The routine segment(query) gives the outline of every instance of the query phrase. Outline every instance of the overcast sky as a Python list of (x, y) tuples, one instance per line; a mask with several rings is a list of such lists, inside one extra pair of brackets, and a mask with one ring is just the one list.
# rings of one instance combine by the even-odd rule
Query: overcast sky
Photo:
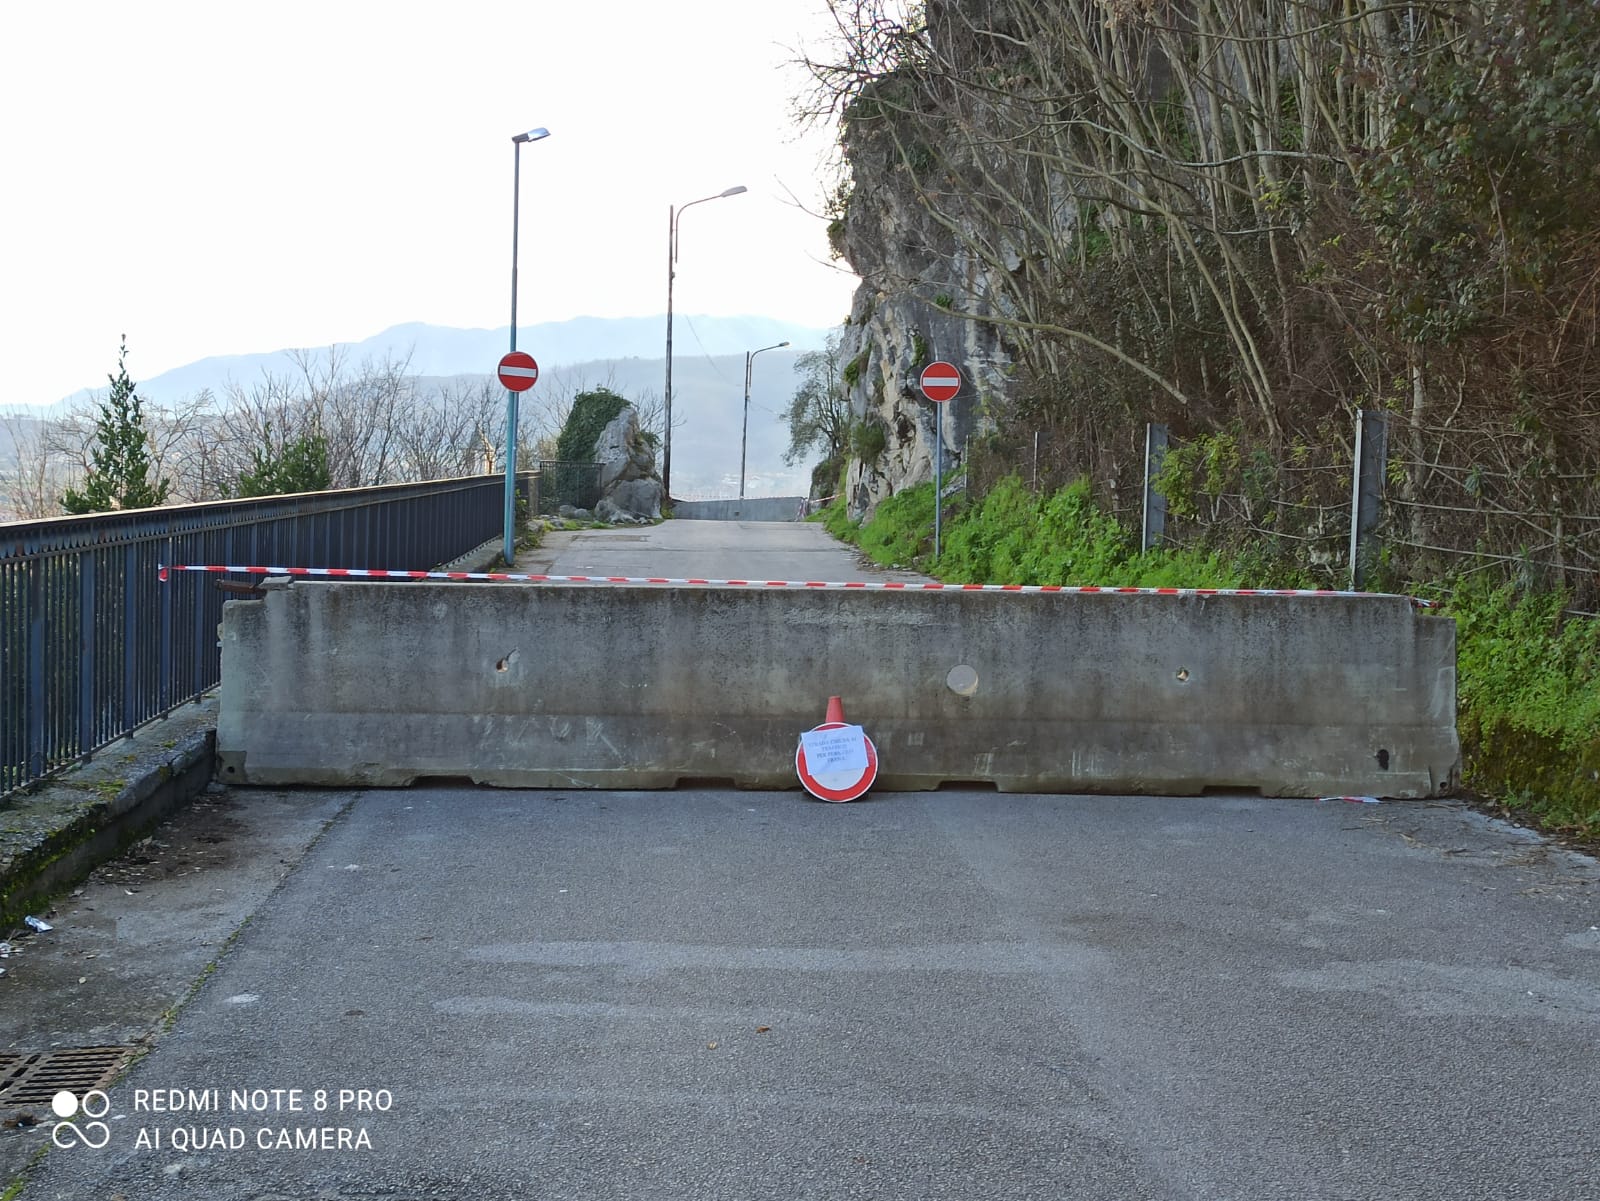
[(524, 0), (516, 4), (476, 0), (274, 0), (15, 0), (0, 7), (0, 330), (4, 403), (46, 403), (105, 380), (125, 332), (135, 380), (208, 356), (355, 341), (405, 321), (488, 328), (509, 323), (514, 132), (545, 125), (552, 136), (523, 148), (519, 326), (584, 315), (619, 316), (664, 313), (668, 208), (744, 183), (750, 193), (695, 207), (684, 216), (675, 304), (677, 313), (758, 314), (826, 327), (843, 319), (855, 278), (828, 258), (823, 222), (793, 205), (819, 209), (831, 139), (827, 129), (801, 135), (790, 116), (804, 77), (786, 64), (827, 32), (820, 0)]

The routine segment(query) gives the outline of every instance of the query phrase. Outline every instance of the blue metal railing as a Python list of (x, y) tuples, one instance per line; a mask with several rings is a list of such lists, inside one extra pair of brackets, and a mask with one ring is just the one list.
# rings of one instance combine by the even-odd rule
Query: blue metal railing
[(477, 477), (0, 524), (0, 795), (77, 760), (216, 686), (221, 675), (217, 633), (224, 596), (212, 576), (175, 572), (165, 584), (157, 578), (160, 564), (308, 566), (424, 570), (458, 557), (501, 534), (503, 523), (503, 477)]

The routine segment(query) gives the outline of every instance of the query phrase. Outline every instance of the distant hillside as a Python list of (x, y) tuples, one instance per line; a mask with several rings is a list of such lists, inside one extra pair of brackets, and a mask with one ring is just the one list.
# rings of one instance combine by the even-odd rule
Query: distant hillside
[[(744, 352), (711, 356), (700, 354), (692, 337), (677, 343), (674, 361), (674, 400), (673, 491), (680, 497), (737, 495), (743, 395)], [(790, 468), (781, 461), (788, 444), (787, 424), (781, 415), (799, 383), (794, 370), (800, 349), (769, 350), (756, 360), (750, 414), (746, 491), (749, 496), (800, 494), (809, 488), (810, 461)], [(659, 406), (664, 386), (664, 360), (659, 357), (622, 357), (549, 365), (541, 352), (541, 379), (522, 401), (524, 414), (540, 417), (548, 428), (555, 425), (563, 407), (577, 391), (604, 385), (645, 406)], [(0, 493), (4, 492), (4, 478), (17, 467), (13, 435), (30, 443), (44, 421), (59, 410), (36, 408), (0, 415)], [(452, 385), (494, 380), (488, 372), (418, 374), (418, 387), (431, 394)], [(142, 382), (139, 387), (158, 410), (163, 402)], [(752, 349), (772, 344), (755, 339)], [(71, 407), (87, 406), (81, 396)], [(194, 394), (180, 389), (179, 398)]]
[[(411, 374), (442, 377), (490, 372), (509, 346), (509, 326), (496, 329), (462, 329), (408, 322), (356, 343), (338, 344), (338, 352), (352, 364), (389, 359), (408, 360)], [(662, 359), (665, 346), (665, 316), (631, 318), (579, 318), (518, 328), (518, 348), (532, 353), (543, 369), (601, 360)], [(675, 364), (696, 355), (737, 355), (742, 388), (742, 353), (787, 340), (798, 350), (820, 349), (827, 331), (761, 317), (716, 317), (676, 315), (674, 320)], [(221, 394), (231, 383), (247, 386), (265, 374), (279, 376), (295, 374), (293, 349), (207, 358), (137, 382), (140, 394), (155, 403), (170, 403), (206, 390)], [(74, 403), (97, 398), (105, 389), (80, 391), (48, 408), (53, 414)], [(325, 356), (329, 347), (309, 348), (314, 356)]]

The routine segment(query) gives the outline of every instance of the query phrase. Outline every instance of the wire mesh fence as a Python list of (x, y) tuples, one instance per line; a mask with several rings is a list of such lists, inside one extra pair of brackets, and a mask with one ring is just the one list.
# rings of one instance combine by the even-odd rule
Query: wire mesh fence
[[(1482, 572), (1526, 588), (1560, 588), (1571, 597), (1571, 612), (1591, 616), (1600, 608), (1600, 447), (1568, 446), (1513, 427), (1490, 429), (1413, 424), (1396, 412), (1363, 411), (1348, 432), (1333, 427), (1316, 439), (1266, 445), (1233, 430), (1198, 434), (1157, 439), (1105, 432), (1067, 436), (1047, 428), (986, 437), (969, 446), (966, 461), (969, 493), (981, 499), (1003, 478), (1016, 477), (1036, 492), (1051, 492), (1079, 478), (1089, 478), (1099, 503), (1135, 532), (1145, 527), (1144, 544), (1231, 555), (1252, 554), (1283, 562), (1319, 583), (1347, 588), (1356, 574), (1369, 586), (1405, 587)], [(1366, 511), (1356, 481), (1364, 461), (1370, 492)], [(1149, 532), (1151, 504), (1158, 511), (1155, 537)]]
[(1485, 573), (1530, 588), (1564, 588), (1572, 597), (1576, 611), (1593, 615), (1600, 605), (1600, 447), (1560, 446), (1532, 431), (1508, 426), (1490, 428), (1424, 425), (1396, 420), (1387, 465), (1382, 540), (1398, 570), (1428, 575)]
[(540, 461), (538, 465), (539, 481), (539, 512), (546, 515), (558, 513), (563, 507), (592, 511), (601, 498), (601, 464), (590, 462), (553, 461)]

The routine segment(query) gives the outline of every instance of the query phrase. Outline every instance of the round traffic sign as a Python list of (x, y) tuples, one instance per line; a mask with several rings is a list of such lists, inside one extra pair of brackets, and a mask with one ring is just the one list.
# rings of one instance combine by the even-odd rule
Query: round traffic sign
[[(858, 799), (867, 792), (875, 781), (878, 768), (878, 758), (874, 744), (863, 732), (860, 736), (865, 752), (865, 767), (847, 767), (841, 770), (812, 770), (808, 762), (803, 738), (797, 749), (795, 761), (797, 774), (805, 790), (817, 799), (834, 802), (846, 802)], [(852, 729), (847, 722), (834, 721), (823, 723), (809, 732), (813, 734), (829, 731)]]
[(951, 363), (944, 361), (936, 361), (925, 368), (920, 375), (921, 390), (928, 399), (937, 402), (945, 402), (955, 397), (961, 388), (962, 380), (959, 370)]
[(531, 355), (521, 351), (510, 351), (500, 360), (497, 373), (501, 384), (509, 390), (519, 392), (531, 389), (538, 377), (538, 365)]

